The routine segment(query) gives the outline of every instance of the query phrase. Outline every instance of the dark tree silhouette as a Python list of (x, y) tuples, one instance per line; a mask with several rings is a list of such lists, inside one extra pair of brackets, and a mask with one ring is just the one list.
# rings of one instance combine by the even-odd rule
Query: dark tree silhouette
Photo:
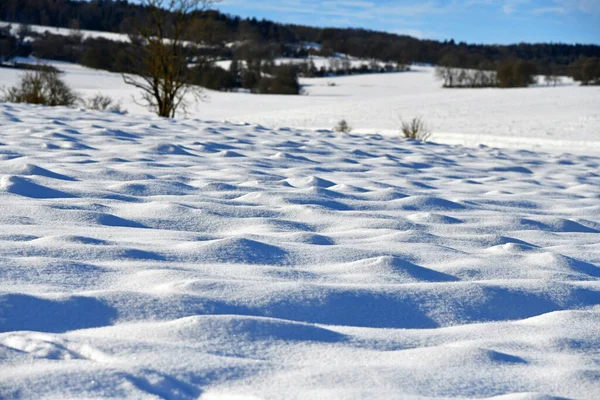
[(190, 28), (193, 13), (205, 9), (217, 0), (142, 0), (142, 4), (147, 8), (146, 18), (137, 25), (135, 31), (130, 37), (133, 48), (130, 54), (131, 63), (135, 74), (123, 74), (124, 82), (141, 90), (141, 104), (147, 107), (161, 117), (174, 118), (177, 110), (186, 107), (186, 96), (190, 96), (196, 100), (202, 96), (201, 88), (193, 84), (193, 75), (188, 66), (187, 52), (193, 44), (185, 41), (188, 32)]

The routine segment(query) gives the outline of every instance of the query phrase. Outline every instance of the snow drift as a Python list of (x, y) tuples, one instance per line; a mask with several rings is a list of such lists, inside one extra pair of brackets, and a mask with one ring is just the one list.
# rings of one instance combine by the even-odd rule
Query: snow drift
[(465, 397), (531, 399), (547, 396), (600, 399), (600, 157), (426, 144), (379, 136), (349, 135), (288, 129), (274, 130), (255, 125), (171, 120), (4, 104), (0, 108), (0, 398), (88, 398), (111, 397), (186, 399)]

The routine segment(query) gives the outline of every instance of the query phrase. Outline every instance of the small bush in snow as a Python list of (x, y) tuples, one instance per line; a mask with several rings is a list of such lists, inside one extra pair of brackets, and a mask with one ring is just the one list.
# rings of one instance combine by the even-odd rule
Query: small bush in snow
[(401, 121), (401, 131), (405, 138), (413, 139), (416, 140), (425, 141), (431, 136), (431, 132), (425, 122), (421, 117), (417, 117), (412, 119), (411, 121)]
[(127, 114), (126, 110), (122, 109), (120, 102), (116, 102), (111, 98), (107, 96), (100, 94), (96, 94), (96, 95), (86, 100), (83, 100), (84, 107), (88, 109), (102, 111), (108, 111), (117, 113), (122, 114)]
[(65, 82), (60, 79), (59, 74), (56, 69), (44, 66), (41, 66), (35, 70), (25, 72), (16, 86), (5, 89), (3, 89), (4, 93), (2, 100), (8, 102), (37, 104), (49, 106), (73, 106), (78, 102), (79, 98), (75, 92), (67, 86)]
[(343, 119), (338, 122), (338, 124), (333, 128), (334, 132), (345, 133), (349, 133), (352, 131), (352, 127), (350, 126), (349, 125), (345, 119)]

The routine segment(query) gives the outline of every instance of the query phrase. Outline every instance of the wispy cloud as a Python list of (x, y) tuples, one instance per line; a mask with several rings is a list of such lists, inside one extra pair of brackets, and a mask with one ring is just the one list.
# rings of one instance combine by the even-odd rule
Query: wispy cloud
[(520, 7), (527, 4), (531, 3), (531, 0), (505, 0), (502, 9), (505, 14), (510, 14), (508, 15), (515, 13), (518, 9)]
[(466, 0), (464, 4), (465, 6), (482, 5), (490, 5), (495, 3), (495, 0)]
[(496, 8), (505, 15), (529, 14), (539, 15), (548, 14), (566, 14), (576, 12), (591, 12), (600, 11), (600, 0), (455, 0), (447, 1), (437, 0), (419, 1), (415, 0), (397, 1), (367, 0), (256, 0), (224, 0), (222, 4), (230, 8), (250, 10), (258, 10), (283, 13), (309, 15), (316, 15), (322, 17), (353, 20), (382, 20), (389, 21), (394, 18), (406, 18), (465, 11), (472, 7), (491, 7)]
[[(394, 33), (400, 35), (405, 35), (421, 39), (426, 37), (426, 35), (422, 30), (414, 29), (397, 29), (399, 30), (394, 30), (390, 33)], [(431, 35), (427, 35), (427, 37), (431, 38), (433, 36)]]
[[(505, 41), (509, 39), (489, 39), (496, 37), (509, 37), (513, 40), (523, 40), (526, 33), (536, 40), (544, 40), (543, 31), (537, 28), (551, 22), (554, 26), (558, 22), (572, 20), (574, 16), (587, 24), (569, 25), (569, 35), (596, 43), (593, 32), (600, 32), (589, 22), (596, 17), (600, 17), (600, 0), (401, 0), (223, 0), (218, 7), (224, 11), (238, 15), (264, 17), (279, 21), (320, 26), (350, 26), (389, 31), (424, 38), (438, 37), (441, 31), (447, 32), (448, 37), (476, 38), (471, 40), (500, 40)], [(547, 37), (558, 38), (566, 37), (566, 33), (558, 32)]]
[(532, 14), (536, 15), (553, 14), (567, 14), (567, 10), (563, 7), (557, 6), (555, 7), (544, 7), (536, 8), (532, 10)]
[(535, 15), (554, 14), (560, 15), (581, 12), (591, 13), (596, 12), (600, 13), (600, 0), (552, 0), (553, 5), (547, 6), (542, 6), (534, 8), (531, 13)]
[(443, 13), (450, 6), (441, 4), (437, 1), (432, 0), (425, 2), (419, 1), (405, 2), (402, 4), (393, 4), (370, 1), (350, 0), (331, 0), (327, 1), (309, 0), (265, 0), (261, 1), (233, 0), (227, 0), (222, 4), (230, 7), (234, 6), (237, 8), (306, 14), (322, 15), (340, 18), (375, 19), (388, 19), (394, 17), (410, 17), (422, 15)]
[(356, 8), (361, 8), (366, 9), (371, 8), (376, 6), (376, 3), (367, 1), (346, 1), (340, 0), (342, 1), (325, 1), (321, 4), (326, 7), (335, 7)]
[(565, 14), (577, 12), (600, 12), (600, 0), (465, 0), (461, 3), (464, 7), (481, 6), (486, 6), (497, 7), (503, 13), (509, 15), (524, 13), (530, 13), (535, 15), (552, 14)]
[(566, 9), (576, 10), (586, 12), (594, 12), (592, 11), (600, 12), (600, 0), (554, 0), (554, 3), (558, 4), (562, 6)]

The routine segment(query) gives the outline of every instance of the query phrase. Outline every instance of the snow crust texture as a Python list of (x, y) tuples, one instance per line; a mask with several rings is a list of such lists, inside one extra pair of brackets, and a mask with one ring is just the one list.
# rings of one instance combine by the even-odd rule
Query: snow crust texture
[(427, 144), (377, 136), (350, 135), (191, 120), (180, 121), (4, 104), (0, 108), (0, 398), (99, 398), (232, 399), (493, 398), (497, 399), (600, 398), (600, 157)]

